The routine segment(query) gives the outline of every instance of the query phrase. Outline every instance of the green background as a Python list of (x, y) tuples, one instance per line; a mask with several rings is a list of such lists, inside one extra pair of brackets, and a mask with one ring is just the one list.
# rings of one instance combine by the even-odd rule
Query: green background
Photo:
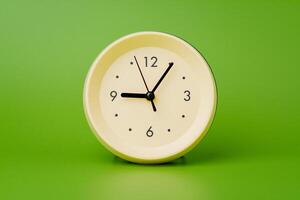
[[(166, 1), (32, 1), (0, 0), (0, 7), (0, 151), (0, 199), (185, 199), (300, 199), (299, 166), (300, 162), (299, 127), (299, 89), (300, 1), (270, 1)], [(211, 66), (217, 81), (219, 97), (218, 109), (215, 120), (208, 134), (199, 146), (182, 159), (169, 164), (152, 166), (131, 164), (116, 158), (101, 146), (92, 133), (86, 121), (83, 110), (82, 96), (84, 80), (90, 66), (100, 51), (113, 41), (126, 34), (146, 30), (169, 32), (185, 39), (201, 51)]]

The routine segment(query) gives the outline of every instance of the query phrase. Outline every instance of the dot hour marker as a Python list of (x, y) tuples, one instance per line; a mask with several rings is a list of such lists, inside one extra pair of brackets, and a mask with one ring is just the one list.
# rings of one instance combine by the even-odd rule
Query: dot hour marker
[(182, 118), (185, 118), (185, 115), (182, 115)]
[(117, 74), (116, 76), (117, 80), (119, 77)]
[(169, 132), (172, 130), (168, 129), (168, 133)]
[(116, 112), (115, 117), (118, 117), (118, 114)]
[(132, 131), (131, 127), (130, 129), (129, 127), (129, 131)]
[(133, 65), (133, 62), (131, 60), (130, 64)]
[(183, 81), (186, 77), (184, 76), (182, 77)]

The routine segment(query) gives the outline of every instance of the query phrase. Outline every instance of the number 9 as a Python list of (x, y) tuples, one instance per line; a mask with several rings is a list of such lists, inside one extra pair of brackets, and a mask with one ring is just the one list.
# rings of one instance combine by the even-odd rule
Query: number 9
[(111, 90), (110, 95), (112, 98), (111, 102), (112, 101), (114, 101), (117, 96), (117, 92), (116, 91), (112, 91)]

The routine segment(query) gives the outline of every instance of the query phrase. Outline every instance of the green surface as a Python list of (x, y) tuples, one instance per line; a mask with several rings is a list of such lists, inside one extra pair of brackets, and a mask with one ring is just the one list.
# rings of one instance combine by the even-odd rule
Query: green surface
[[(157, 199), (300, 199), (299, 112), (299, 87), (300, 5), (300, 1), (259, 1), (239, 2), (229, 1), (225, 3), (221, 1), (95, 1), (29, 1), (1, 0), (0, 5), (0, 135), (0, 199), (6, 200), (13, 199)], [(218, 84), (219, 100), (218, 109), (214, 123), (208, 134), (198, 147), (182, 159), (170, 164), (154, 166), (138, 165), (127, 163), (114, 157), (100, 145), (89, 128), (84, 115), (82, 103), (82, 92), (84, 80), (89, 67), (100, 51), (117, 38), (130, 33), (144, 30), (163, 31), (180, 36), (198, 48), (207, 59), (213, 70)]]

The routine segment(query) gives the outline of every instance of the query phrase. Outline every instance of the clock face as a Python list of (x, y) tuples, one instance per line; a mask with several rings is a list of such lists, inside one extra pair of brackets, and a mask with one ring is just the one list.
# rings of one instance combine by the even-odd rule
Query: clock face
[(202, 138), (209, 127), (214, 115), (216, 100), (216, 90), (214, 80), (208, 64), (198, 52), (183, 40), (164, 33), (150, 32), (143, 32), (130, 35), (118, 40), (101, 53), (94, 63), (87, 77), (85, 88), (85, 108), (88, 120), (96, 135), (105, 146), (118, 156), (134, 162), (152, 163), (168, 161), (181, 156), (195, 145)]

